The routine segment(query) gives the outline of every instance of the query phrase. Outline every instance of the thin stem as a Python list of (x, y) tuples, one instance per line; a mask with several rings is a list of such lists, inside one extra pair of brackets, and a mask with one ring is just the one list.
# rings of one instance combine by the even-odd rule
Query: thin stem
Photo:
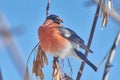
[(120, 41), (120, 32), (119, 32), (110, 50), (109, 56), (106, 63), (103, 76), (102, 80), (108, 80), (109, 73), (111, 66), (112, 61), (114, 57), (115, 51), (115, 50), (117, 46)]
[(50, 0), (48, 0), (47, 6), (46, 9), (46, 16), (50, 15), (49, 14), (49, 12)]
[[(95, 14), (93, 23), (92, 28), (91, 30), (89, 39), (87, 47), (90, 48), (91, 43), (93, 38), (94, 33), (97, 22), (99, 13), (100, 12), (100, 8), (102, 1), (103, 0), (99, 0), (99, 2), (97, 6), (97, 9)], [(85, 64), (83, 61), (79, 69), (76, 80), (80, 80), (80, 79), (82, 75), (82, 74)], [(88, 52), (86, 50), (85, 54), (87, 58), (88, 55)]]

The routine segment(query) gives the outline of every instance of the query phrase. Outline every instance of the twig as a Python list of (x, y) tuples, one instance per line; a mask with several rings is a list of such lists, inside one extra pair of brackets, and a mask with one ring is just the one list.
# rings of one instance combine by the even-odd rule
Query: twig
[(0, 80), (3, 80), (1, 69), (0, 70)]
[(49, 14), (49, 12), (50, 0), (48, 0), (47, 6), (46, 9), (46, 16), (50, 15)]
[[(99, 0), (99, 2), (97, 6), (97, 9), (95, 14), (93, 23), (90, 35), (87, 47), (90, 48), (90, 47), (94, 33), (97, 21), (100, 10), (100, 5), (101, 7), (102, 0)], [(82, 75), (82, 74), (85, 64), (83, 61), (79, 69), (76, 80), (80, 80), (80, 79)], [(86, 50), (85, 54), (87, 58), (88, 55), (88, 52)]]
[[(53, 64), (53, 77), (52, 75), (53, 79), (54, 80), (73, 80), (72, 77), (71, 77), (65, 73), (65, 72), (61, 70), (59, 63), (58, 57), (54, 57)], [(69, 66), (70, 64), (70, 62), (68, 60)], [(70, 67), (71, 67), (72, 66), (70, 66)], [(72, 70), (71, 69), (71, 71), (72, 71)]]
[(117, 35), (115, 40), (110, 50), (110, 53), (107, 61), (105, 67), (103, 76), (102, 80), (108, 80), (109, 73), (111, 66), (112, 61), (115, 53), (115, 50), (117, 46), (120, 41), (120, 33), (119, 31), (118, 35)]
[(4, 15), (0, 13), (0, 25), (1, 23), (0, 29), (7, 31), (7, 33), (5, 34), (8, 34), (3, 36), (4, 43), (6, 43), (6, 47), (7, 49), (10, 54), (9, 54), (16, 66), (18, 70), (19, 71), (21, 76), (23, 77), (25, 68), (25, 64), (23, 60), (23, 56), (20, 54), (22, 54), (18, 48), (18, 46), (17, 45), (9, 34), (10, 34), (8, 30), (8, 26), (5, 20), (5, 16)]
[(30, 77), (28, 68), (28, 64), (27, 63), (26, 68), (24, 78), (24, 80), (30, 80)]
[(69, 58), (67, 58), (69, 67), (70, 67), (70, 72), (72, 77), (73, 72), (71, 64)]
[(51, 80), (60, 80), (61, 74), (60, 73), (60, 69), (58, 57), (53, 57), (53, 70), (52, 77), (53, 79)]
[(100, 62), (97, 67), (99, 68), (108, 56), (109, 55), (109, 51), (103, 58)]
[(39, 41), (32, 50), (27, 60), (27, 65), (28, 63), (28, 62), (33, 52), (37, 47), (40, 43)]

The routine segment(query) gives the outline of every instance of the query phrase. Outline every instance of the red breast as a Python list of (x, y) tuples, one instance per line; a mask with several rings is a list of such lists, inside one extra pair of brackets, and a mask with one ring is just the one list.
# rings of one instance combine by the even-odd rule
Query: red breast
[(61, 32), (55, 27), (57, 26), (52, 26), (48, 25), (50, 26), (43, 26), (39, 27), (38, 32), (40, 42), (41, 46), (44, 50), (46, 52), (54, 52), (54, 53), (63, 50), (61, 49), (65, 49), (65, 47), (67, 44), (68, 42), (69, 44), (69, 41), (63, 37), (61, 36)]

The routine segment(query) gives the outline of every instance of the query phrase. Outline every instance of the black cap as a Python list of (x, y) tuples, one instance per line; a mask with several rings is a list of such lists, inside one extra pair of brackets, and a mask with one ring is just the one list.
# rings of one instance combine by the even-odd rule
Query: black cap
[(51, 14), (53, 15), (49, 15), (46, 19), (48, 19), (52, 20), (56, 23), (58, 24), (63, 23), (62, 19), (60, 19), (57, 15)]

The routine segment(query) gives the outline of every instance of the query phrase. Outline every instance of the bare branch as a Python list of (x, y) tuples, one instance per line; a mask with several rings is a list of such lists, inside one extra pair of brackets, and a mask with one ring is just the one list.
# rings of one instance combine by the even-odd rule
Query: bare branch
[(0, 67), (0, 80), (3, 80), (1, 69)]
[(13, 60), (13, 61), (18, 69), (18, 71), (19, 71), (21, 76), (23, 77), (24, 76), (25, 64), (23, 60), (23, 56), (20, 54), (22, 54), (18, 48), (17, 44), (15, 42), (11, 36), (8, 34), (10, 34), (8, 30), (8, 26), (5, 20), (5, 16), (4, 15), (0, 13), (0, 29), (6, 31), (7, 31), (3, 37), (4, 41), (4, 42), (6, 45), (7, 50), (9, 51), (10, 55)]
[(28, 63), (26, 66), (25, 76), (24, 74), (24, 80), (30, 80), (28, 67)]
[(53, 63), (53, 71), (52, 76), (53, 80), (60, 80), (61, 79), (61, 75), (59, 62), (58, 57), (52, 57), (54, 58)]
[(50, 15), (49, 14), (49, 12), (50, 0), (48, 0), (47, 6), (46, 9), (46, 16)]
[(105, 68), (102, 80), (108, 80), (109, 73), (111, 66), (112, 61), (114, 57), (115, 51), (115, 50), (117, 46), (120, 41), (120, 33), (119, 31), (118, 35), (117, 35), (115, 40), (110, 50), (109, 56), (105, 66)]
[[(94, 33), (97, 22), (98, 17), (100, 10), (100, 5), (101, 7), (102, 0), (99, 0), (99, 2), (97, 6), (96, 13), (95, 14), (93, 23), (90, 35), (87, 47), (90, 48), (90, 47)], [(80, 80), (80, 79), (82, 75), (82, 74), (85, 64), (83, 61), (78, 72), (76, 80)], [(86, 50), (85, 54), (87, 58), (88, 55), (88, 52)]]
[(65, 73), (64, 74), (64, 70), (63, 72), (59, 64), (58, 57), (54, 57), (53, 64), (53, 77), (52, 75), (53, 79), (54, 80), (73, 80), (70, 76)]

